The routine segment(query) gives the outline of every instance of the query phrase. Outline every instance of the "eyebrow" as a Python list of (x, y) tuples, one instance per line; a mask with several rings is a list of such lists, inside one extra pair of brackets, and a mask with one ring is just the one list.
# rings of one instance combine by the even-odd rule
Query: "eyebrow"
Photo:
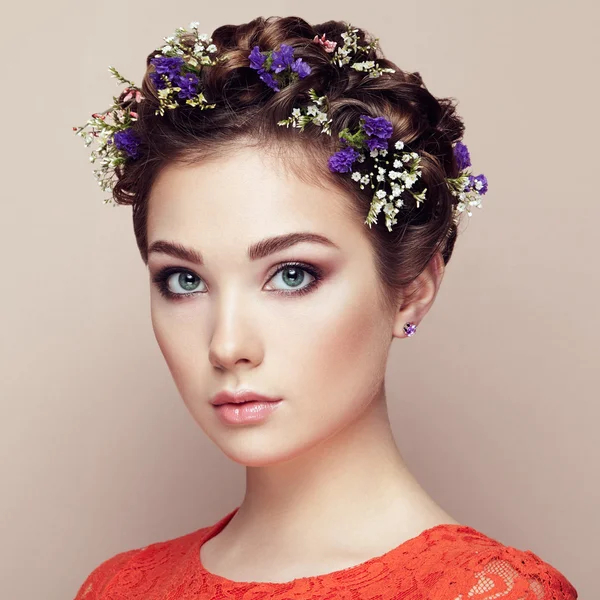
[[(319, 244), (340, 249), (338, 245), (324, 235), (311, 232), (293, 232), (295, 233), (284, 234), (264, 239), (249, 246), (247, 250), (247, 254), (250, 261), (256, 261), (283, 250), (299, 243), (307, 242)], [(164, 240), (157, 240), (151, 244), (148, 251), (148, 255), (152, 253), (159, 253), (164, 254), (190, 262), (202, 265), (204, 264), (203, 256), (199, 250), (185, 246), (181, 244)]]

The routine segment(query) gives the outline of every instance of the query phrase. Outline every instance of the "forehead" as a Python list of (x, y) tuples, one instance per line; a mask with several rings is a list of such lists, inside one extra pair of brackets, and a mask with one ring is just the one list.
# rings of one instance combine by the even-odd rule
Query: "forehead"
[(294, 231), (314, 231), (341, 240), (347, 237), (365, 235), (361, 228), (366, 226), (352, 216), (348, 209), (349, 198), (330, 185), (317, 182), (316, 175), (312, 184), (310, 177), (299, 178), (276, 156), (256, 148), (242, 147), (224, 157), (216, 158), (193, 165), (170, 164), (163, 168), (153, 185), (148, 202), (148, 241), (167, 239), (193, 243), (199, 240), (204, 244), (226, 240), (246, 245), (257, 239)]

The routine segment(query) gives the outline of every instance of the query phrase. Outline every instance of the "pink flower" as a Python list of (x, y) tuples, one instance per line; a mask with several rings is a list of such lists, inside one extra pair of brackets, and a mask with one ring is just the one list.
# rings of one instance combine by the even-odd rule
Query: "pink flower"
[(324, 47), (325, 51), (330, 53), (334, 51), (337, 44), (337, 42), (331, 41), (325, 39), (326, 34), (322, 34), (320, 38), (317, 34), (312, 41), (319, 44)]
[(123, 98), (123, 102), (129, 100), (135, 96), (135, 100), (139, 103), (142, 99), (144, 99), (140, 91), (135, 89), (136, 88), (131, 88), (128, 87), (123, 91), (130, 92)]

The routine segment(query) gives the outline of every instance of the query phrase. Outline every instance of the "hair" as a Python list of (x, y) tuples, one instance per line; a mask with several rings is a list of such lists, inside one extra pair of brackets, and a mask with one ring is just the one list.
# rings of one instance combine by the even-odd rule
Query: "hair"
[[(331, 54), (312, 40), (317, 35), (344, 45), (342, 35), (348, 28), (347, 22), (333, 20), (313, 25), (298, 17), (259, 17), (245, 24), (219, 26), (211, 35), (219, 55), (227, 55), (228, 60), (203, 68), (200, 74), (200, 85), (207, 102), (216, 104), (215, 108), (202, 110), (185, 104), (157, 116), (158, 96), (149, 76), (154, 69), (150, 62), (156, 51), (147, 56), (147, 68), (141, 88), (145, 99), (134, 108), (138, 114), (134, 127), (141, 144), (141, 156), (135, 160), (128, 159), (116, 169), (117, 181), (112, 191), (117, 204), (132, 204), (134, 233), (144, 264), (148, 262), (147, 233), (148, 198), (153, 184), (162, 168), (174, 162), (190, 165), (228, 155), (243, 143), (277, 149), (286, 166), (300, 178), (314, 184), (335, 187), (347, 196), (349, 213), (364, 223), (372, 198), (371, 186), (362, 188), (349, 177), (328, 171), (328, 158), (340, 148), (338, 133), (345, 128), (357, 128), (361, 115), (383, 116), (393, 123), (391, 144), (400, 139), (421, 157), (421, 186), (427, 188), (426, 199), (418, 208), (410, 193), (396, 216), (397, 222), (390, 232), (385, 225), (383, 212), (372, 227), (364, 226), (371, 243), (376, 271), (386, 305), (394, 306), (409, 284), (418, 277), (436, 253), (440, 252), (445, 266), (451, 257), (457, 234), (454, 207), (457, 201), (448, 188), (444, 178), (460, 175), (452, 145), (463, 137), (464, 124), (456, 112), (454, 98), (436, 98), (427, 90), (419, 73), (404, 71), (384, 57), (380, 46), (363, 56), (360, 60), (376, 60), (380, 67), (396, 69), (375, 79), (346, 65), (341, 67), (331, 62)], [(262, 50), (277, 49), (282, 42), (292, 46), (296, 55), (311, 66), (311, 73), (276, 92), (272, 91), (250, 66), (248, 55), (256, 44)], [(318, 126), (309, 124), (304, 130), (279, 126), (277, 122), (290, 116), (292, 108), (307, 103), (310, 87), (328, 98), (332, 136), (323, 134)], [(368, 32), (355, 26), (360, 46), (375, 39)]]

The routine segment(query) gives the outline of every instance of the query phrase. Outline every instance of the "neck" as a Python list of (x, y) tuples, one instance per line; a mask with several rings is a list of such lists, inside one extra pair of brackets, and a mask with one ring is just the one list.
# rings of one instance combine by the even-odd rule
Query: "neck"
[(419, 520), (426, 522), (428, 517), (435, 519), (442, 511), (425, 492), (409, 471), (394, 440), (387, 409), (384, 389), (352, 424), (309, 450), (287, 461), (261, 467), (247, 467), (245, 496), (238, 511), (228, 526), (230, 536), (240, 539), (261, 539), (267, 531), (271, 540), (278, 539), (285, 548), (285, 540), (309, 538), (312, 543), (327, 544), (338, 538), (341, 531), (346, 535), (356, 535), (357, 539), (378, 528), (384, 531), (391, 526), (409, 532), (415, 527), (420, 529)]

